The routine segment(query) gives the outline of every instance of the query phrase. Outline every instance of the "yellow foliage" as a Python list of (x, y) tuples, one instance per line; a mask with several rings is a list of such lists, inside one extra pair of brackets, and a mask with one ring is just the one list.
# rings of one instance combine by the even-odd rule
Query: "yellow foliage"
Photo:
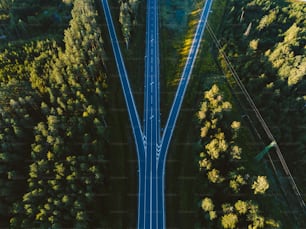
[(235, 208), (237, 211), (238, 212), (241, 214), (245, 214), (246, 213), (248, 209), (248, 205), (245, 201), (239, 200), (235, 203)]
[(264, 194), (269, 187), (269, 184), (267, 180), (266, 176), (258, 176), (256, 182), (255, 180), (252, 186), (252, 189), (254, 189), (254, 194)]
[(205, 159), (199, 161), (200, 168), (206, 168), (204, 169), (210, 170), (212, 166), (211, 161), (209, 159), (205, 158)]
[(241, 126), (241, 123), (238, 121), (233, 121), (231, 125), (231, 128), (235, 130), (239, 130)]
[(208, 177), (209, 180), (213, 183), (220, 183), (224, 181), (226, 179), (220, 175), (220, 171), (216, 169), (214, 169), (212, 170), (207, 173)]
[(225, 215), (224, 215), (221, 220), (221, 221), (223, 228), (228, 229), (232, 229), (236, 228), (236, 224), (238, 223), (238, 218), (236, 214), (230, 213)]
[(35, 219), (40, 221), (44, 221), (43, 220), (46, 215), (46, 211), (44, 209), (40, 209), (40, 212), (36, 215)]
[(202, 201), (202, 202), (201, 206), (203, 210), (208, 212), (209, 211), (213, 211), (214, 209), (214, 205), (211, 199), (207, 197), (205, 197)]
[(198, 112), (198, 118), (200, 121), (204, 119), (206, 116), (205, 112), (201, 110)]
[(241, 159), (241, 155), (242, 149), (236, 145), (234, 145), (233, 147), (232, 145), (231, 154), (232, 158), (235, 159), (239, 160)]
[(210, 220), (215, 220), (213, 219), (217, 218), (217, 216), (216, 211), (209, 211)]
[(200, 133), (201, 138), (207, 137), (206, 136), (208, 132), (209, 128), (210, 127), (205, 126), (201, 128), (201, 135)]
[(49, 150), (47, 154), (47, 159), (50, 160), (51, 160), (55, 157), (54, 156)]

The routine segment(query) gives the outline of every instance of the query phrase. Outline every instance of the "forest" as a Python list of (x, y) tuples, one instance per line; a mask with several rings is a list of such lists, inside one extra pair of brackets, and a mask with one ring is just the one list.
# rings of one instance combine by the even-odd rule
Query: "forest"
[[(254, 0), (237, 1), (229, 0), (220, 34), (222, 47), (222, 51), (225, 52), (259, 109), (281, 148), (289, 168), (296, 179), (297, 185), (304, 194), (306, 185), (305, 180), (304, 171), (306, 159), (306, 89), (306, 59), (305, 55), (306, 35), (306, 4), (299, 1), (281, 1), (277, 2)], [(234, 89), (238, 87), (231, 80), (231, 75), (221, 54), (219, 58), (221, 65)]]
[[(215, 31), (219, 40), (215, 40), (216, 46), (215, 57), (220, 68), (226, 76), (227, 82), (234, 99), (241, 109), (242, 119), (248, 116), (248, 122), (244, 120), (243, 124), (250, 123), (249, 127), (252, 133), (261, 137), (256, 141), (268, 145), (270, 142), (261, 125), (256, 119), (253, 111), (233, 75), (233, 68), (251, 96), (278, 143), (302, 197), (305, 203), (305, 186), (306, 128), (306, 61), (305, 57), (306, 37), (306, 4), (299, 1), (280, 1), (276, 2), (256, 0), (235, 1), (228, 0), (220, 28)], [(201, 151), (198, 158), (201, 177), (206, 176), (203, 182), (202, 192), (206, 194), (200, 201), (202, 212), (199, 218), (202, 226), (207, 225), (213, 228), (301, 228), (305, 223), (298, 224), (290, 223), (290, 216), (283, 215), (285, 210), (279, 211), (283, 206), (275, 204), (286, 201), (277, 200), (273, 203), (263, 197), (266, 195), (275, 196), (275, 188), (269, 191), (270, 187), (269, 183), (278, 180), (279, 184), (278, 190), (282, 190), (283, 180), (285, 176), (275, 151), (271, 150), (269, 157), (274, 158), (275, 170), (282, 171), (273, 178), (272, 173), (267, 177), (261, 175), (256, 178), (252, 175), (252, 164), (256, 163), (249, 148), (245, 153), (243, 148), (248, 148), (244, 140), (239, 140), (240, 122), (229, 120), (232, 115), (227, 115), (231, 106), (223, 100), (224, 96), (219, 90), (218, 86), (213, 85), (211, 89), (205, 92), (197, 116), (200, 123)], [(303, 222), (305, 208), (299, 208), (296, 213), (300, 212), (302, 218), (295, 218), (296, 222)], [(264, 205), (269, 203), (274, 212), (266, 218), (266, 214), (271, 212)], [(258, 164), (254, 171), (267, 171)], [(204, 186), (208, 187), (216, 186), (208, 194)], [(256, 190), (256, 186), (262, 188), (262, 192)], [(264, 199), (257, 198), (260, 193)], [(255, 213), (258, 209), (263, 215)], [(232, 145), (234, 142), (243, 146)], [(238, 197), (233, 193), (239, 193)]]
[[(134, 158), (126, 155), (134, 152), (128, 119), (121, 102), (120, 85), (115, 76), (116, 70), (99, 0), (0, 0), (0, 228), (86, 228), (133, 227), (136, 221), (137, 199), (130, 191), (137, 190), (137, 168), (133, 162)], [(214, 48), (211, 40), (205, 38), (204, 47), (211, 46), (207, 65), (198, 61), (192, 91), (185, 100), (196, 111), (194, 123), (189, 116), (185, 119), (190, 131), (195, 133), (196, 138), (187, 150), (191, 169), (196, 189), (187, 199), (196, 213), (191, 218), (195, 228), (293, 228), (292, 219), (282, 218), (286, 204), (277, 199), (275, 181), (267, 171), (266, 164), (253, 160), (259, 150), (245, 144), (251, 139), (251, 131), (237, 110), (237, 102), (243, 108), (244, 102), (232, 77), (222, 53), (226, 54), (268, 124), (280, 147), (301, 192), (306, 193), (304, 169), (306, 161), (306, 69), (305, 49), (306, 45), (306, 4), (298, 1), (230, 0), (215, 0), (214, 12), (222, 12), (215, 4), (225, 6), (220, 26), (215, 26), (221, 49)], [(119, 0), (110, 2), (115, 17), (125, 58), (141, 53), (130, 49), (137, 47), (144, 36), (138, 23), (145, 21), (145, 2), (138, 0)], [(172, 58), (164, 68), (166, 85), (171, 85), (179, 65)], [(203, 85), (202, 74), (222, 72), (227, 76), (225, 81)], [(174, 14), (179, 20), (178, 6), (167, 1), (163, 6), (172, 5), (167, 11), (170, 20)], [(161, 37), (174, 33), (168, 22), (161, 22)], [(169, 40), (161, 47), (166, 57), (171, 53), (166, 45), (178, 47), (179, 42)], [(178, 129), (184, 137), (183, 141), (191, 140), (191, 136), (186, 136), (185, 127)], [(197, 9), (183, 18), (195, 20)], [(194, 30), (183, 28), (175, 32), (185, 38), (181, 33)], [(115, 206), (125, 208), (119, 213), (114, 213)], [(170, 101), (172, 96), (164, 92), (163, 98)], [(167, 214), (178, 209), (167, 207)], [(244, 110), (245, 114), (252, 117), (252, 111)], [(261, 134), (259, 123), (253, 123)], [(263, 143), (270, 144), (264, 135)], [(177, 154), (186, 153), (183, 148)], [(194, 6), (202, 5), (200, 0)], [(171, 184), (167, 183), (168, 192)]]
[[(269, 179), (263, 174), (257, 175), (260, 165), (251, 166), (250, 162), (254, 161), (249, 152), (243, 152), (243, 150), (238, 144), (241, 133), (240, 129), (242, 126), (241, 122), (231, 119), (232, 104), (226, 100), (224, 94), (215, 83), (209, 90), (205, 91), (197, 116), (200, 128), (200, 139), (199, 143), (201, 151), (198, 157), (201, 185), (200, 190), (205, 194), (200, 202), (202, 211), (200, 219), (200, 223), (201, 227), (210, 228), (227, 228), (280, 228), (279, 222), (269, 217), (278, 215), (274, 212), (264, 210), (258, 205), (268, 201), (257, 196), (263, 196), (269, 194)], [(277, 208), (274, 201), (269, 202), (271, 208)]]
[[(0, 216), (1, 220), (0, 227), (23, 228), (50, 227), (61, 228), (65, 227), (86, 228), (98, 226), (100, 217), (94, 214), (96, 206), (92, 203), (97, 200), (96, 194), (103, 185), (104, 181), (103, 171), (104, 163), (106, 119), (104, 119), (106, 112), (104, 107), (107, 102), (107, 80), (106, 67), (104, 63), (107, 57), (104, 51), (101, 29), (96, 20), (97, 14), (93, 1), (74, 0), (73, 8), (59, 1), (42, 1), (31, 7), (35, 12), (28, 11), (33, 1), (1, 1), (1, 7), (11, 26), (4, 35), (9, 41), (2, 49), (0, 54), (1, 68), (0, 79), (1, 83), (0, 110), (0, 137), (1, 141), (0, 148)], [(44, 20), (54, 20), (55, 15), (63, 19), (62, 24), (51, 24)], [(64, 26), (68, 27), (61, 33), (53, 33)], [(35, 33), (40, 27), (45, 29), (39, 35)], [(32, 14), (36, 15), (35, 19), (39, 23), (32, 23)], [(48, 29), (43, 23), (50, 25)], [(65, 22), (67, 16), (70, 21)], [(57, 38), (62, 36), (62, 41)]]

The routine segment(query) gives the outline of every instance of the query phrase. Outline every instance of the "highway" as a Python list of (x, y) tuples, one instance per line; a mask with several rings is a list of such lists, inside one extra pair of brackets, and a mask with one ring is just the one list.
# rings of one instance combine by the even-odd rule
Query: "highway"
[(168, 118), (161, 141), (160, 160), (158, 164), (158, 168), (159, 174), (164, 174), (165, 170), (165, 161), (170, 143), (179, 113), (187, 88), (191, 75), (197, 55), (200, 45), (204, 32), (209, 14), (211, 12), (211, 8), (213, 0), (207, 0), (201, 13), (200, 19), (196, 29), (192, 43), (181, 77), (180, 81)]
[(201, 14), (190, 50), (181, 78), (168, 119), (161, 139), (160, 108), (159, 61), (159, 34), (158, 11), (158, 0), (147, 0), (146, 39), (145, 62), (144, 104), (144, 108), (143, 133), (142, 131), (137, 111), (128, 79), (127, 73), (114, 27), (109, 7), (107, 0), (101, 0), (106, 20), (111, 42), (126, 103), (132, 128), (136, 146), (138, 162), (138, 175), (139, 185), (138, 189), (139, 193), (138, 198), (138, 229), (161, 229), (166, 228), (165, 211), (165, 169), (167, 153), (182, 103), (188, 84), (198, 51), (213, 0), (207, 0)]
[[(201, 13), (200, 19), (196, 29), (192, 43), (183, 72), (182, 73), (179, 85), (169, 114), (168, 119), (165, 126), (161, 141), (160, 155), (158, 163), (158, 175), (160, 182), (158, 192), (162, 196), (158, 200), (160, 206), (165, 206), (165, 198), (164, 194), (165, 186), (165, 171), (167, 154), (170, 143), (177, 120), (187, 88), (191, 75), (200, 45), (204, 32), (209, 14), (211, 12), (211, 8), (213, 0), (207, 0)], [(163, 214), (165, 214), (165, 210), (163, 208)], [(161, 228), (166, 228), (165, 225)], [(165, 216), (162, 217), (165, 218)]]
[(158, 199), (160, 195), (157, 190), (158, 189), (157, 168), (157, 162), (158, 158), (157, 151), (160, 141), (160, 112), (159, 95), (160, 97), (159, 88), (159, 46), (158, 9), (157, 0), (147, 0), (146, 36), (145, 65), (144, 111), (144, 134), (146, 138), (145, 166), (145, 189), (144, 187), (145, 207), (144, 212), (139, 221), (138, 228), (164, 228), (159, 226), (159, 223), (163, 224), (163, 219), (159, 218), (158, 212), (162, 210), (158, 204)]
[[(114, 26), (109, 7), (107, 0), (101, 0), (102, 5), (105, 16), (113, 50), (117, 67), (119, 74), (121, 85), (123, 89), (124, 96), (128, 111), (129, 117), (131, 124), (136, 145), (137, 156), (138, 160), (138, 171), (144, 171), (143, 165), (144, 167), (145, 140), (142, 132), (138, 114), (136, 108), (135, 102), (129, 82), (125, 66), (120, 49)], [(140, 216), (145, 209), (144, 204), (143, 198), (144, 188), (145, 187), (143, 183), (145, 179), (143, 172), (139, 172), (138, 177), (138, 216)]]

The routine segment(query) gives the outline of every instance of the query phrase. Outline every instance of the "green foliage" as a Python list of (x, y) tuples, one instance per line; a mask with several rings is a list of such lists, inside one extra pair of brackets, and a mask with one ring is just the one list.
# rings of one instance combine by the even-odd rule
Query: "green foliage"
[[(0, 28), (0, 35), (5, 35), (5, 37), (11, 41), (14, 40), (31, 38), (36, 36), (40, 36), (43, 34), (56, 34), (63, 29), (66, 25), (70, 8), (60, 0), (51, 1), (39, 0), (41, 1), (29, 0), (3, 0), (0, 4), (0, 8), (4, 9), (5, 15), (7, 15), (9, 19), (3, 20), (3, 25), (5, 22), (5, 29), (1, 30), (1, 25)], [(0, 20), (0, 26), (2, 21)]]
[[(100, 130), (103, 122), (99, 121), (104, 114), (103, 110), (99, 107), (99, 103), (104, 100), (104, 93), (96, 94), (96, 88), (103, 92), (103, 83), (105, 79), (104, 66), (104, 53), (101, 33), (96, 24), (94, 9), (91, 1), (75, 1), (70, 26), (65, 32), (65, 51), (59, 51), (59, 56), (52, 63), (46, 85), (47, 89), (40, 92), (45, 92), (49, 102), (41, 104), (47, 120), (38, 124), (35, 129), (35, 141), (32, 145), (32, 158), (34, 162), (30, 167), (30, 176), (28, 180), (30, 191), (23, 197), (27, 197), (22, 203), (31, 210), (24, 213), (29, 220), (24, 224), (33, 227), (41, 224), (48, 225), (58, 224), (63, 226), (88, 228), (90, 219), (88, 213), (94, 193), (103, 179), (100, 162), (103, 157), (97, 144), (98, 140), (103, 139), (104, 132)], [(94, 121), (100, 123), (100, 127), (94, 126)], [(47, 181), (44, 177), (48, 177)]]
[(31, 81), (33, 87), (43, 91), (43, 87), (45, 80), (42, 75), (45, 74), (44, 69), (48, 62), (56, 50), (56, 45), (55, 41), (52, 41), (47, 39), (47, 40), (38, 41), (34, 41), (29, 43), (23, 44), (10, 45), (0, 53), (0, 82), (8, 83), (12, 79), (16, 80), (20, 80)]
[(120, 8), (119, 21), (122, 27), (122, 33), (127, 46), (131, 38), (131, 34), (134, 26), (137, 22), (137, 16), (139, 4), (140, 1), (138, 0), (129, 0), (125, 1), (121, 0), (118, 0), (120, 5)]
[[(288, 1), (270, 1), (248, 0), (238, 1), (230, 0), (225, 15), (229, 14), (229, 18), (223, 23), (220, 36), (224, 42), (223, 50), (231, 61), (231, 63), (249, 92), (254, 99), (256, 104), (269, 127), (273, 127), (272, 132), (276, 138), (284, 155), (290, 169), (297, 182), (298, 187), (305, 193), (305, 181), (303, 177), (306, 157), (304, 153), (306, 149), (305, 128), (299, 128), (306, 125), (306, 90), (305, 86), (306, 66), (305, 52), (306, 36), (306, 30), (305, 26), (306, 20), (306, 7), (305, 3)], [(250, 23), (254, 25), (247, 37), (242, 35)], [(224, 59), (220, 55), (221, 67), (230, 75), (230, 73), (225, 65)], [(237, 88), (235, 84), (231, 83), (234, 89)], [(242, 103), (244, 98), (238, 96)], [(229, 82), (232, 82), (229, 76)]]
[(1, 0), (0, 3), (0, 8), (1, 10), (5, 10), (9, 9), (12, 3), (12, 0)]
[(273, 10), (269, 12), (269, 14), (264, 16), (260, 21), (258, 26), (257, 27), (258, 30), (261, 30), (270, 26), (271, 24), (276, 22), (277, 16), (277, 11), (275, 10)]
[(13, 214), (19, 215), (20, 211), (20, 205), (16, 203), (22, 198), (22, 193), (26, 191), (27, 161), (31, 158), (29, 153), (30, 149), (29, 142), (33, 141), (33, 134), (30, 127), (35, 124), (35, 118), (37, 118), (38, 112), (34, 105), (37, 101), (32, 97), (34, 93), (30, 93), (26, 90), (30, 90), (30, 86), (27, 82), (21, 81), (20, 82), (11, 80), (9, 83), (5, 84), (1, 83), (0, 88), (0, 197), (1, 195), (0, 204), (0, 227), (7, 227), (10, 215)]
[[(239, 135), (239, 130), (241, 126), (241, 122), (229, 120), (230, 116), (225, 114), (231, 111), (232, 106), (229, 102), (224, 100), (224, 96), (220, 91), (218, 85), (213, 85), (212, 88), (204, 93), (204, 98), (200, 106), (200, 110), (198, 114), (200, 125), (205, 125), (201, 129), (201, 134), (202, 152), (200, 153), (199, 164), (201, 173), (208, 179), (209, 193), (209, 197), (205, 196), (201, 202), (201, 207), (205, 214), (205, 219), (212, 228), (220, 228), (215, 226), (220, 224), (222, 228), (263, 228), (268, 225), (270, 219), (262, 215), (255, 201), (254, 194), (265, 194), (269, 186), (266, 176), (256, 176), (251, 170), (247, 170), (243, 161), (245, 157), (242, 153), (242, 149), (237, 145), (236, 140)], [(280, 227), (276, 223), (274, 227)], [(208, 226), (206, 221), (205, 226)]]
[(130, 39), (132, 26), (131, 16), (129, 10), (129, 6), (127, 2), (122, 2), (120, 6), (120, 10), (119, 21), (120, 22), (122, 26), (122, 30), (123, 36), (124, 38), (127, 45)]
[(288, 83), (288, 86), (292, 86), (297, 84), (302, 81), (306, 73), (306, 64), (305, 52), (300, 52), (301, 44), (300, 45), (301, 40), (300, 38), (306, 33), (302, 27), (298, 27), (295, 23), (284, 33), (284, 41), (277, 44), (276, 48), (272, 51), (271, 53), (269, 49), (266, 53), (270, 62), (274, 68), (278, 69), (278, 74), (281, 79), (286, 79)]
[[(106, 55), (104, 51), (101, 32), (95, 19), (97, 15), (92, 0), (75, 0), (72, 12), (72, 17), (69, 28), (65, 30), (64, 49), (52, 39), (12, 43), (5, 47), (0, 55), (0, 84), (0, 183), (1, 202), (0, 207), (0, 227), (23, 228), (89, 228), (97, 226), (99, 219), (92, 214), (95, 208), (94, 201), (96, 192), (101, 189), (104, 178), (103, 174), (104, 164), (105, 115), (104, 106), (106, 101), (105, 92), (107, 88), (106, 81), (105, 65)], [(14, 7), (14, 15), (29, 19), (31, 12), (24, 12), (30, 1), (26, 1), (18, 10)], [(32, 11), (41, 10), (36, 7), (38, 3), (52, 8), (52, 4), (47, 1), (36, 1)], [(19, 0), (13, 4), (22, 4)]]

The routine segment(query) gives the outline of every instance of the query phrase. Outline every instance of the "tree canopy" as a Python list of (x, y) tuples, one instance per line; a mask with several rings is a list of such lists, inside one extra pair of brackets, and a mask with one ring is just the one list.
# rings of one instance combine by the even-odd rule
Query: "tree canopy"
[[(306, 147), (305, 128), (300, 127), (306, 125), (306, 77), (306, 61), (305, 57), (306, 31), (305, 27), (306, 19), (306, 4), (300, 1), (282, 1), (280, 2), (272, 1), (245, 0), (241, 1), (230, 0), (225, 15), (227, 15), (225, 19), (220, 33), (222, 48), (255, 102), (261, 112), (263, 117), (271, 129), (272, 133), (277, 140), (287, 162), (288, 166), (296, 180), (298, 186), (304, 194), (305, 190), (305, 179), (303, 178), (305, 163), (305, 153)], [(230, 74), (225, 63), (224, 58), (220, 55), (221, 65), (229, 77)], [(253, 25), (247, 36), (243, 34), (250, 23)], [(233, 90), (238, 90), (236, 85), (232, 82)], [(243, 102), (243, 98), (238, 96), (238, 98)]]
[(269, 187), (269, 183), (267, 177), (263, 175), (257, 175), (249, 169), (243, 161), (247, 159), (242, 150), (237, 144), (237, 139), (240, 131), (241, 123), (237, 121), (231, 121), (229, 114), (232, 108), (232, 104), (225, 100), (224, 96), (217, 85), (215, 83), (210, 90), (204, 91), (204, 97), (197, 115), (201, 127), (200, 128), (201, 146), (202, 150), (199, 154), (199, 163), (200, 173), (207, 178), (206, 184), (208, 194), (203, 195), (201, 202), (201, 208), (204, 212), (205, 228), (219, 228), (218, 224), (223, 228), (264, 228), (268, 227), (279, 228), (279, 223), (269, 217), (264, 215), (260, 210), (255, 195), (264, 195), (267, 191)]
[(107, 83), (105, 62), (107, 58), (104, 49), (101, 31), (96, 20), (97, 15), (93, 0), (74, 0), (69, 26), (64, 32), (63, 45), (51, 36), (45, 39), (22, 41), (6, 46), (0, 56), (1, 61), (0, 80), (1, 84), (0, 91), (0, 140), (0, 173), (1, 195), (0, 216), (1, 220), (0, 226), (14, 228), (47, 228), (51, 227), (60, 228), (68, 227), (83, 228), (95, 227), (100, 223), (100, 219), (92, 214), (95, 209), (94, 203), (96, 194), (103, 185), (104, 179), (103, 173), (104, 169), (105, 137), (106, 130), (105, 111)]

